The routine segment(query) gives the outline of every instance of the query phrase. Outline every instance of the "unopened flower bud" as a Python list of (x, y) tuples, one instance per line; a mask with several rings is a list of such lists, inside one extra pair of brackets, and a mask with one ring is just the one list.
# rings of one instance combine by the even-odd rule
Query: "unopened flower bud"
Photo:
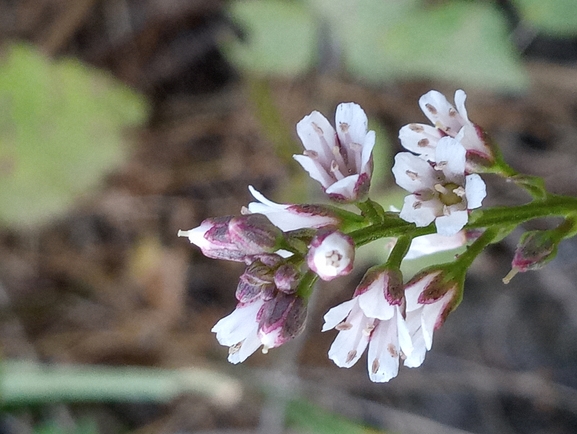
[(190, 230), (178, 230), (178, 236), (183, 237), (188, 237), (189, 241), (199, 247), (205, 256), (211, 258), (243, 262), (246, 254), (231, 240), (228, 227), (230, 222), (233, 218), (232, 216), (207, 218), (197, 227)]
[(512, 269), (502, 281), (507, 284), (519, 272), (524, 272), (539, 269), (543, 267), (556, 256), (558, 241), (554, 235), (555, 231), (544, 231), (537, 230), (524, 233), (521, 237), (516, 249), (512, 263)]
[(301, 274), (297, 267), (292, 264), (286, 263), (288, 264), (282, 264), (275, 272), (274, 277), (274, 281), (276, 286), (278, 290), (283, 292), (287, 294), (293, 294), (295, 293), (301, 278)]
[(296, 295), (290, 295), (280, 292), (278, 292), (274, 299), (266, 302), (259, 313), (259, 324), (258, 335), (263, 345), (263, 352), (266, 353), (268, 349), (277, 347), (298, 336), (304, 328), (307, 310), (303, 298)]
[(231, 220), (228, 227), (230, 239), (247, 255), (255, 255), (263, 253), (270, 253), (279, 249), (279, 243), (283, 236), (282, 231), (272, 224), (267, 217), (261, 214), (251, 214), (235, 217)]
[(320, 230), (310, 243), (307, 259), (309, 268), (317, 274), (322, 280), (329, 281), (337, 277), (347, 275), (352, 271), (355, 253), (355, 247), (353, 239), (347, 235), (335, 230)]
[(236, 292), (236, 297), (239, 302), (246, 303), (251, 301), (258, 297), (262, 297), (267, 298), (267, 294), (273, 293), (275, 288), (273, 270), (258, 260), (256, 260), (246, 268), (244, 273), (240, 277)]

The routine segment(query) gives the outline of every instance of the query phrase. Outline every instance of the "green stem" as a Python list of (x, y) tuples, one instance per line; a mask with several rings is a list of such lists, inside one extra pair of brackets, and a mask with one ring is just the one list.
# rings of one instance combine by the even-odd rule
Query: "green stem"
[(398, 238), (391, 252), (387, 261), (387, 267), (398, 269), (408, 251), (413, 238), (405, 235)]
[(467, 247), (466, 251), (459, 255), (455, 261), (454, 266), (464, 271), (468, 269), (477, 256), (483, 251), (485, 247), (492, 243), (499, 233), (499, 229), (496, 227), (492, 227), (494, 228), (489, 228), (478, 238), (469, 246)]
[(299, 283), (297, 290), (297, 295), (307, 300), (311, 295), (313, 291), (314, 285), (318, 277), (314, 272), (308, 270), (304, 275)]
[[(471, 213), (468, 223), (464, 229), (490, 228), (496, 226), (516, 226), (532, 219), (546, 217), (566, 217), (577, 214), (577, 198), (565, 196), (548, 195), (544, 200), (532, 202), (524, 205), (507, 207), (498, 207), (476, 210)], [(415, 237), (437, 232), (434, 224), (424, 227), (418, 227), (399, 218), (388, 217), (383, 223), (375, 224), (349, 233), (357, 247), (385, 237), (398, 237), (404, 235)]]

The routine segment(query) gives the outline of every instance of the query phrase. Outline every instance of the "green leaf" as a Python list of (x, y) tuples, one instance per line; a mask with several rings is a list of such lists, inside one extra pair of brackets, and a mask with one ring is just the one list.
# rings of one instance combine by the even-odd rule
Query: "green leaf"
[(0, 58), (0, 184), (0, 223), (18, 225), (31, 225), (45, 222), (66, 210), (75, 199), (96, 187), (103, 177), (124, 160), (127, 150), (123, 133), (126, 126), (140, 124), (147, 116), (147, 107), (143, 98), (103, 73), (74, 60), (52, 61), (25, 44), (13, 44), (5, 47)]
[(314, 405), (310, 402), (304, 400), (300, 401), (290, 401), (287, 411), (287, 416), (289, 424), (294, 427), (298, 428), (298, 432), (312, 434), (386, 434), (382, 431), (378, 431), (367, 427), (338, 415), (328, 412)]
[(292, 76), (305, 72), (313, 65), (317, 48), (317, 34), (315, 22), (313, 17), (305, 6), (299, 3), (276, 0), (252, 0), (232, 3), (230, 10), (233, 17), (246, 33), (246, 41), (233, 40), (223, 45), (223, 49), (232, 61), (243, 70), (259, 74), (273, 74), (283, 76)]
[(513, 0), (518, 8), (522, 18), (527, 21), (540, 30), (553, 35), (560, 36), (573, 36), (577, 35), (577, 1), (573, 0)]
[(520, 91), (528, 87), (528, 79), (512, 46), (508, 41), (506, 24), (497, 10), (487, 3), (464, 2), (452, 2), (433, 8), (407, 8), (403, 17), (379, 29), (376, 23), (385, 17), (376, 13), (357, 23), (357, 34), (362, 35), (366, 25), (371, 31), (371, 40), (361, 41), (353, 38), (346, 47), (349, 66), (353, 72), (370, 81), (378, 82), (396, 79), (417, 78), (437, 79), (454, 82), (461, 86), (478, 87), (495, 90)]
[(387, 54), (383, 52), (381, 47), (383, 38), (387, 31), (395, 25), (405, 20), (417, 11), (421, 0), (399, 0), (393, 1), (371, 0), (356, 0), (356, 8), (341, 7), (343, 15), (339, 21), (333, 20), (334, 33), (343, 46), (344, 61), (350, 73), (368, 81), (377, 83), (393, 77), (396, 69), (391, 64)]
[(241, 392), (240, 384), (235, 380), (218, 372), (200, 368), (191, 368), (179, 370), (171, 370), (154, 368), (56, 365), (42, 365), (30, 362), (18, 361), (6, 361), (0, 364), (0, 404), (13, 406), (37, 403), (72, 402), (80, 401), (85, 402), (161, 402), (169, 400), (182, 393), (191, 393), (200, 394), (219, 401), (223, 404), (230, 404), (239, 400)]

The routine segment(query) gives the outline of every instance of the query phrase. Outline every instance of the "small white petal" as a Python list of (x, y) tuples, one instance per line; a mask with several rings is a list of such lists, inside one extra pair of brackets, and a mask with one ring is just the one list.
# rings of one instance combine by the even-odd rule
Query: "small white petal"
[(443, 251), (455, 249), (464, 246), (467, 241), (466, 235), (464, 231), (459, 231), (458, 233), (452, 236), (444, 236), (437, 234), (431, 234), (417, 237), (412, 240), (411, 245), (405, 259), (409, 260)]
[(437, 180), (437, 175), (429, 163), (418, 157), (408, 152), (400, 152), (395, 157), (395, 163), (392, 169), (397, 184), (404, 189), (412, 193), (423, 190), (432, 188)]
[(367, 318), (357, 306), (354, 307), (347, 319), (351, 327), (347, 330), (340, 331), (331, 346), (328, 353), (329, 358), (334, 361), (337, 366), (342, 367), (351, 367), (358, 361), (368, 344), (370, 335), (366, 333), (367, 327), (371, 325), (374, 321)]
[(310, 177), (319, 182), (325, 189), (331, 185), (334, 181), (323, 166), (319, 162), (319, 161), (310, 157), (303, 155), (293, 155), (293, 157), (303, 168), (303, 169), (309, 173)]
[(396, 320), (392, 319), (387, 321), (379, 321), (374, 331), (369, 344), (368, 357), (368, 370), (371, 381), (376, 382), (386, 382), (397, 376), (399, 367), (399, 349), (397, 331), (397, 325)]
[(302, 142), (305, 149), (316, 152), (320, 161), (323, 166), (328, 167), (333, 159), (333, 155), (332, 150), (335, 145), (335, 137), (336, 132), (327, 119), (322, 114), (317, 111), (313, 111), (310, 115), (305, 116), (302, 120), (298, 122), (296, 127), (297, 133)]
[(435, 153), (437, 144), (442, 135), (438, 129), (429, 125), (421, 124), (410, 124), (402, 127), (399, 132), (399, 138), (403, 147), (406, 149), (419, 155), (419, 157), (429, 161), (435, 161)]
[(477, 174), (473, 174), (466, 176), (465, 193), (467, 201), (467, 209), (474, 209), (480, 207), (482, 204), (482, 202), (486, 195), (486, 186), (484, 182), (481, 177)]
[(449, 103), (444, 95), (437, 91), (431, 90), (419, 99), (419, 105), (424, 114), (428, 117), (432, 124), (436, 126), (452, 136), (456, 135), (463, 125), (464, 121), (462, 117), (453, 106)]
[(232, 346), (242, 341), (254, 331), (258, 325), (256, 318), (258, 312), (264, 303), (260, 298), (250, 303), (238, 306), (232, 313), (218, 321), (213, 327), (211, 331), (215, 333), (218, 341), (221, 345)]
[(365, 140), (362, 144), (361, 165), (361, 173), (368, 173), (370, 177), (371, 173), (372, 174), (369, 166), (372, 160), (372, 152), (375, 145), (376, 138), (375, 133), (373, 130), (367, 132)]
[(470, 122), (468, 118), (468, 114), (465, 105), (466, 97), (466, 93), (461, 89), (456, 90), (456, 91), (454, 96), (455, 106), (457, 110), (462, 117), (465, 122), (466, 123)]
[(414, 223), (419, 227), (427, 226), (434, 221), (437, 216), (438, 215), (442, 214), (442, 205), (438, 200), (422, 201), (414, 195), (409, 195), (405, 197), (403, 207), (399, 215), (399, 217), (408, 222)]
[(342, 303), (330, 309), (323, 317), (325, 322), (322, 328), (322, 332), (332, 329), (344, 320), (350, 312), (355, 304), (357, 303), (357, 299), (353, 299)]
[(346, 177), (334, 183), (327, 188), (326, 188), (325, 192), (330, 195), (334, 194), (343, 196), (347, 200), (354, 200), (356, 196), (354, 189), (360, 175), (356, 174)]
[(337, 106), (335, 117), (336, 124), (335, 127), (340, 140), (343, 144), (348, 142), (345, 132), (341, 126), (341, 124), (346, 124), (345, 130), (349, 133), (348, 137), (353, 143), (363, 144), (367, 133), (367, 128), (368, 122), (367, 117), (363, 109), (358, 104), (350, 102), (352, 103), (342, 103)]
[(413, 348), (412, 352), (404, 361), (404, 366), (411, 368), (419, 367), (423, 362), (427, 351), (421, 325), (422, 304), (421, 308), (412, 312), (407, 312), (407, 324), (411, 337)]
[(444, 162), (442, 170), (448, 180), (460, 184), (463, 182), (465, 169), (466, 157), (466, 150), (459, 141), (447, 136), (439, 140), (436, 152), (436, 162)]
[(255, 327), (254, 332), (247, 336), (243, 342), (239, 344), (238, 348), (235, 348), (235, 350), (229, 352), (228, 361), (234, 364), (242, 363), (244, 361), (258, 349), (262, 344), (257, 334), (257, 327)]
[(458, 233), (466, 224), (468, 220), (468, 212), (465, 210), (457, 211), (452, 211), (449, 215), (437, 217), (435, 223), (437, 230), (437, 234), (445, 236), (452, 236)]
[(357, 297), (360, 307), (366, 316), (370, 318), (376, 318), (382, 320), (387, 320), (393, 317), (396, 307), (389, 304), (385, 298), (384, 293), (384, 277), (380, 276), (371, 286), (370, 288)]

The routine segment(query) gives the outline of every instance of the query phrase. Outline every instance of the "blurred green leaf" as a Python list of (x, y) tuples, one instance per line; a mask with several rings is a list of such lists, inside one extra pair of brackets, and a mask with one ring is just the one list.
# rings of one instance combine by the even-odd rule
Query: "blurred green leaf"
[[(465, 2), (453, 2), (429, 9), (422, 9), (413, 13), (387, 30), (380, 32), (380, 39), (373, 49), (373, 58), (378, 58), (377, 64), (389, 64), (381, 75), (381, 79), (418, 78), (432, 78), (455, 82), (462, 86), (477, 87), (510, 91), (519, 91), (528, 87), (528, 78), (512, 46), (508, 41), (506, 24), (500, 13), (488, 3)], [(371, 71), (363, 75), (369, 79), (378, 78), (378, 71)]]
[[(391, 64), (388, 53), (382, 51), (382, 41), (387, 31), (397, 24), (403, 22), (418, 10), (418, 6), (423, 2), (419, 0), (401, 0), (393, 1), (371, 0), (355, 0), (355, 7), (341, 7), (342, 17), (332, 21), (335, 36), (343, 46), (344, 61), (349, 72), (371, 82), (378, 82), (395, 77), (395, 65)], [(325, 4), (327, 0), (314, 0)]]
[(87, 402), (167, 401), (183, 393), (194, 393), (203, 395), (227, 405), (240, 400), (241, 390), (240, 384), (235, 380), (218, 372), (200, 368), (193, 368), (178, 370), (171, 370), (155, 368), (51, 365), (42, 365), (30, 362), (18, 361), (6, 361), (0, 364), (0, 404), (13, 406), (37, 403), (72, 402), (78, 401)]
[(64, 211), (78, 197), (96, 186), (103, 176), (121, 163), (128, 152), (122, 132), (126, 126), (141, 123), (146, 117), (147, 107), (143, 98), (105, 74), (74, 60), (52, 61), (25, 44), (13, 44), (4, 47), (0, 62), (0, 223), (19, 225), (30, 225), (44, 222)]
[(384, 434), (384, 431), (378, 431), (364, 426), (341, 416), (326, 411), (314, 405), (310, 402), (304, 400), (300, 401), (290, 401), (287, 411), (287, 417), (290, 425), (297, 428), (299, 433), (308, 434)]
[(261, 74), (273, 74), (283, 76), (292, 76), (305, 72), (313, 65), (317, 44), (317, 33), (314, 19), (305, 6), (297, 2), (289, 2), (277, 0), (251, 0), (232, 3), (230, 10), (232, 16), (245, 32), (245, 41), (230, 41), (224, 45), (224, 49), (231, 60), (243, 70)]
[(573, 36), (577, 35), (577, 1), (573, 0), (513, 0), (518, 8), (522, 19), (526, 20), (538, 29), (551, 34), (559, 36)]

